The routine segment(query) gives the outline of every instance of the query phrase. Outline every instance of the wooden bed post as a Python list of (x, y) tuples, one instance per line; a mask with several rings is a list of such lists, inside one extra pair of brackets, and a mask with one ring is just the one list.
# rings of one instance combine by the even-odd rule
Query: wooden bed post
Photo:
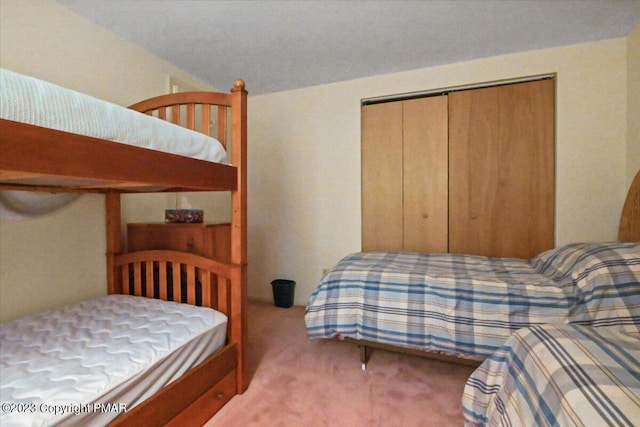
[(236, 266), (231, 278), (231, 307), (232, 325), (230, 334), (233, 341), (238, 343), (238, 362), (237, 381), (238, 393), (243, 393), (247, 387), (247, 344), (248, 340), (247, 325), (247, 213), (247, 93), (244, 80), (237, 79), (231, 91), (232, 105), (231, 121), (232, 143), (231, 163), (238, 168), (237, 189), (231, 192), (231, 205), (232, 209), (231, 228), (231, 263)]
[(108, 294), (117, 294), (122, 293), (120, 277), (117, 274), (117, 269), (115, 259), (116, 255), (122, 254), (121, 223), (121, 204), (120, 193), (111, 191), (105, 194), (106, 222), (106, 246), (107, 268), (107, 283)]
[(620, 241), (630, 241), (628, 242), (640, 241), (640, 171), (638, 171), (628, 191), (621, 215), (620, 220), (618, 239)]

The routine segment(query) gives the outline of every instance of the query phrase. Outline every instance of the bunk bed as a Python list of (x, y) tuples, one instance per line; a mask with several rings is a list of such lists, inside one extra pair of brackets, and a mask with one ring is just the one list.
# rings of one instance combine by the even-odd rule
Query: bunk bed
[[(627, 270), (637, 271), (640, 258), (640, 195), (640, 171), (629, 190), (621, 217), (619, 242), (570, 244), (547, 251), (529, 260), (510, 258), (490, 258), (470, 255), (397, 252), (372, 252), (351, 254), (344, 258), (324, 276), (310, 297), (305, 316), (308, 338), (313, 339), (338, 338), (358, 343), (363, 371), (366, 367), (371, 348), (394, 350), (473, 365), (478, 365), (502, 346), (513, 332), (523, 327), (538, 324), (622, 325), (633, 328), (640, 322), (640, 271), (636, 280), (628, 280)], [(589, 263), (604, 263), (610, 267), (613, 291), (588, 293), (580, 292), (574, 278), (596, 274)]]
[[(88, 117), (87, 108), (94, 103), (103, 104), (100, 108), (117, 109), (117, 107), (27, 76), (1, 70), (3, 77), (17, 78), (24, 92), (11, 99), (3, 98), (3, 107), (12, 102), (22, 108), (34, 104), (41, 111), (24, 115), (26, 120), (4, 117), (0, 119), (0, 190), (23, 190), (56, 193), (99, 193), (105, 195), (106, 222), (107, 298), (120, 298), (119, 302), (101, 301), (97, 306), (124, 306), (133, 304), (133, 313), (145, 306), (128, 302), (127, 298), (156, 304), (201, 305), (192, 309), (215, 310), (223, 321), (223, 347), (195, 362), (192, 367), (152, 395), (120, 415), (116, 410), (109, 425), (201, 425), (236, 394), (243, 392), (247, 386), (247, 153), (247, 94), (243, 80), (236, 80), (230, 93), (188, 92), (159, 96), (123, 109), (125, 116), (133, 114), (133, 124), (116, 123), (115, 128), (139, 128), (152, 140), (160, 137), (154, 126), (187, 127), (179, 132), (206, 134), (204, 144), (221, 144), (225, 152), (215, 161), (203, 160), (199, 154), (184, 155), (148, 148), (148, 141), (137, 147), (129, 141), (93, 136), (91, 123), (103, 124), (104, 116)], [(231, 235), (229, 243), (230, 262), (224, 262), (190, 253), (156, 250), (125, 253), (121, 232), (121, 194), (177, 191), (229, 191), (231, 195)], [(38, 117), (61, 116), (64, 122), (70, 114), (79, 120), (81, 132), (59, 127), (38, 125)], [(61, 92), (87, 103), (71, 108), (56, 98)], [(177, 133), (168, 138), (189, 145)], [(14, 405), (29, 409), (28, 402), (17, 400)], [(42, 91), (49, 87), (55, 94), (44, 95)], [(31, 325), (39, 323), (38, 318), (30, 318)], [(10, 417), (3, 406), (3, 417)], [(62, 422), (75, 422), (73, 417)]]

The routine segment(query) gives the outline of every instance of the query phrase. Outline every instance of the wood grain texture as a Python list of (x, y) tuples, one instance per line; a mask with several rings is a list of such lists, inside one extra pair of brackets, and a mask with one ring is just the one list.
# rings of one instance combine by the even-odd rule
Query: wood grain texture
[(448, 252), (448, 96), (434, 96), (402, 102), (403, 112), (403, 250), (425, 252)]
[(230, 262), (230, 224), (214, 224), (196, 223), (192, 224), (164, 223), (128, 223), (127, 228), (127, 250), (132, 252), (141, 250), (160, 249), (176, 250), (193, 253), (224, 262)]
[(551, 79), (539, 81), (456, 92), (449, 95), (449, 145), (450, 165), (449, 248), (451, 252), (503, 257), (529, 258), (554, 246), (555, 175), (554, 100), (554, 83)]
[(192, 191), (236, 190), (238, 170), (236, 166), (214, 163), (147, 149), (12, 121), (0, 118), (0, 185), (22, 185), (22, 190), (45, 189), (50, 186), (54, 189), (71, 189), (76, 191), (101, 189), (105, 192), (112, 190), (125, 192)]
[(362, 163), (362, 251), (386, 250), (390, 251), (403, 249), (403, 193), (402, 112), (402, 103), (363, 105), (361, 110), (362, 130), (362, 143), (361, 147)]
[(640, 171), (636, 173), (636, 174), (627, 194), (621, 215), (619, 228), (618, 241), (640, 242)]
[[(237, 359), (237, 344), (230, 344), (220, 351), (216, 353), (197, 366), (191, 369), (184, 375), (155, 394), (153, 399), (149, 399), (115, 419), (109, 426), (147, 426), (152, 427), (166, 425), (201, 425), (235, 395), (235, 367)], [(213, 396), (214, 404), (210, 404)]]

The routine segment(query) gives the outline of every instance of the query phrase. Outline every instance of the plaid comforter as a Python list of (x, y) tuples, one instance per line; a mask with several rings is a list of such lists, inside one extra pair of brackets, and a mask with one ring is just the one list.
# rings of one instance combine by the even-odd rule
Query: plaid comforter
[(587, 327), (576, 325), (538, 325), (515, 332), (505, 345), (489, 358), (471, 375), (465, 387), (462, 402), (466, 426), (636, 426), (640, 423), (640, 334), (625, 332), (622, 327)]
[(640, 331), (640, 243), (610, 243), (577, 243), (546, 251), (530, 260), (510, 258), (491, 258), (467, 255), (396, 252), (372, 252), (351, 254), (340, 261), (321, 281), (310, 297), (305, 317), (309, 339), (330, 338), (340, 336), (414, 348), (486, 358), (503, 345), (512, 332), (526, 326), (547, 323), (559, 324), (570, 323), (598, 326), (622, 325), (628, 332)]
[(470, 255), (368, 252), (352, 254), (340, 261), (334, 269), (325, 276), (310, 298), (305, 317), (309, 339), (328, 338), (338, 336), (369, 340), (388, 344), (481, 357), (487, 357), (503, 344), (513, 331), (531, 324), (567, 321), (569, 309), (575, 298), (572, 285), (545, 275), (543, 268), (534, 268), (528, 261), (510, 258), (489, 258)]

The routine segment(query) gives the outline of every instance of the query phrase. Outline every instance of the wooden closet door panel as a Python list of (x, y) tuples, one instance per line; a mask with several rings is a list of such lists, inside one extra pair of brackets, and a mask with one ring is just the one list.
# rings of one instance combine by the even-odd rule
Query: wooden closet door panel
[(404, 218), (403, 222), (404, 250), (426, 252), (447, 252), (448, 246), (448, 110), (447, 96), (436, 96), (403, 101), (403, 151), (404, 173), (403, 187), (404, 199)]
[(450, 179), (449, 246), (450, 252), (528, 258), (554, 246), (554, 189), (555, 185), (554, 158), (554, 81), (545, 80), (457, 92), (449, 94), (449, 131)]
[(362, 174), (362, 251), (368, 251), (384, 250), (385, 251), (402, 250), (402, 107), (401, 103), (385, 103), (361, 106), (362, 128), (361, 166)]

